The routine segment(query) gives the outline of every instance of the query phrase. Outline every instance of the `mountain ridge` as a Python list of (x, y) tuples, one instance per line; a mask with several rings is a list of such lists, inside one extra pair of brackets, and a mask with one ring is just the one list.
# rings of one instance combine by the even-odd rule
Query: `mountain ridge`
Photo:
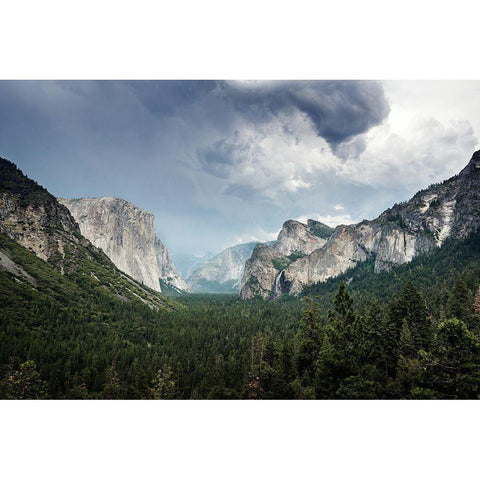
[(480, 151), (476, 151), (466, 166), (458, 175), (419, 191), (408, 201), (397, 204), (383, 212), (373, 220), (364, 220), (358, 224), (337, 226), (328, 240), (320, 247), (280, 268), (276, 266), (272, 269), (270, 265), (273, 259), (272, 253), (265, 250), (254, 252), (248, 261), (242, 281), (241, 298), (246, 299), (256, 296), (276, 297), (284, 293), (299, 295), (307, 284), (324, 281), (340, 274), (373, 256), (375, 257), (375, 272), (388, 271), (391, 266), (409, 262), (417, 255), (424, 254), (441, 245), (448, 237), (463, 238), (480, 226)]

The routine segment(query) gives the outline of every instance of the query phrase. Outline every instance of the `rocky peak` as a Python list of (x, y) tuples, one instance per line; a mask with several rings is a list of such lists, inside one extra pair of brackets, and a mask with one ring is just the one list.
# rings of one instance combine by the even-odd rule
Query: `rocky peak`
[(99, 198), (59, 199), (70, 211), (79, 224), (81, 233), (97, 247), (102, 249), (118, 268), (131, 276), (136, 280), (157, 291), (161, 291), (161, 280), (177, 289), (183, 290), (187, 288), (185, 283), (174, 267), (168, 251), (161, 241), (156, 236), (153, 214), (122, 199), (113, 197), (103, 197)]
[(76, 237), (80, 234), (79, 227), (68, 210), (62, 205), (44, 188), (26, 176), (10, 161), (0, 158), (0, 231), (35, 253), (39, 257), (63, 271), (64, 265), (63, 247), (72, 241), (78, 241)]
[[(241, 291), (242, 298), (248, 298), (258, 295), (269, 297), (274, 292), (297, 294), (301, 292), (303, 287), (312, 282), (319, 282), (338, 275), (357, 264), (370, 258), (375, 258), (375, 271), (389, 270), (394, 265), (408, 262), (421, 253), (426, 253), (442, 245), (447, 237), (464, 237), (480, 228), (480, 151), (474, 153), (469, 163), (458, 175), (440, 183), (435, 184), (417, 193), (408, 201), (397, 204), (385, 211), (372, 221), (365, 220), (356, 225), (338, 226), (322, 245), (286, 264), (273, 261), (276, 265), (283, 267), (273, 276), (270, 265), (272, 252), (256, 250), (247, 262), (242, 285), (249, 286)], [(300, 226), (289, 221), (285, 236), (289, 241), (287, 251), (295, 251), (297, 244), (301, 249), (304, 243), (302, 235), (289, 235), (292, 230), (300, 231)], [(307, 226), (312, 230), (310, 222)], [(258, 279), (263, 279), (261, 285)]]
[(480, 150), (479, 150), (475, 152), (474, 153), (470, 161), (464, 169), (460, 172), (459, 176), (469, 176), (471, 175), (476, 176), (480, 175)]
[(325, 243), (326, 239), (315, 235), (311, 229), (315, 227), (314, 221), (310, 219), (310, 224), (306, 225), (296, 220), (289, 220), (284, 223), (276, 241), (273, 246), (279, 255), (290, 255), (295, 252), (304, 254), (308, 254)]
[[(4, 159), (0, 159), (0, 233), (15, 242), (29, 250), (42, 260), (50, 264), (50, 268), (37, 270), (38, 280), (23, 270), (21, 264), (30, 265), (31, 253), (27, 256), (21, 255), (14, 261), (8, 253), (10, 248), (8, 242), (1, 242), (6, 251), (0, 251), (0, 270), (7, 270), (20, 282), (26, 281), (31, 287), (55, 297), (65, 285), (69, 285), (69, 291), (84, 292), (88, 295), (95, 295), (95, 289), (99, 288), (102, 293), (106, 292), (108, 299), (116, 299), (123, 302), (141, 302), (153, 309), (171, 309), (173, 304), (157, 293), (143, 286), (119, 270), (105, 254), (81, 234), (79, 226), (67, 208), (45, 189), (27, 177), (12, 163)], [(59, 271), (64, 277), (66, 283), (53, 281), (50, 272)], [(85, 299), (80, 299), (81, 304)]]
[(324, 245), (333, 231), (329, 226), (313, 220), (308, 220), (307, 224), (294, 220), (289, 220), (284, 223), (276, 241), (272, 245), (260, 244), (255, 247), (250, 258), (246, 262), (241, 284), (241, 294), (243, 298), (250, 298), (259, 294), (264, 297), (281, 295), (285, 290), (287, 284), (284, 272), (290, 264), (298, 259), (310, 254)]

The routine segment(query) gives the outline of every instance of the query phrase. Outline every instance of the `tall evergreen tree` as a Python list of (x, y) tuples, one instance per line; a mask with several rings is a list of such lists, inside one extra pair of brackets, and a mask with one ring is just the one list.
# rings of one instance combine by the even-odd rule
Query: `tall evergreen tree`
[(309, 385), (313, 381), (314, 373), (319, 355), (321, 344), (321, 335), (319, 323), (319, 319), (320, 315), (318, 307), (312, 297), (307, 297), (308, 306), (303, 313), (301, 327), (296, 339), (297, 350), (296, 353), (296, 366), (297, 372), (300, 377), (305, 377)]
[(437, 392), (439, 398), (477, 398), (480, 394), (480, 343), (478, 337), (471, 333), (463, 321), (456, 319), (448, 319), (440, 324), (433, 345), (432, 353), (426, 356), (423, 360), (426, 386)]
[(322, 349), (315, 381), (316, 392), (320, 397), (335, 398), (338, 389), (344, 379), (357, 373), (358, 361), (358, 349), (355, 340), (355, 324), (356, 318), (353, 306), (353, 300), (344, 283), (340, 284), (334, 299), (334, 310), (328, 312), (328, 321), (325, 329)]
[(413, 345), (415, 350), (428, 349), (431, 344), (433, 332), (433, 327), (427, 312), (425, 301), (414, 285), (410, 280), (405, 285), (401, 294), (397, 299), (392, 302), (389, 309), (392, 320), (394, 320), (398, 330), (398, 337), (399, 339), (404, 320), (406, 321), (413, 339)]
[(456, 318), (463, 321), (468, 324), (470, 323), (472, 315), (472, 306), (471, 293), (462, 278), (459, 275), (456, 279), (450, 294), (446, 313), (448, 318)]
[(117, 399), (121, 398), (121, 389), (120, 380), (117, 371), (116, 365), (116, 361), (113, 361), (111, 367), (109, 367), (106, 373), (106, 379), (103, 393), (105, 399)]
[(152, 387), (151, 392), (154, 399), (174, 399), (176, 392), (176, 385), (173, 376), (172, 370), (169, 366), (165, 366), (156, 372), (155, 376), (152, 382)]

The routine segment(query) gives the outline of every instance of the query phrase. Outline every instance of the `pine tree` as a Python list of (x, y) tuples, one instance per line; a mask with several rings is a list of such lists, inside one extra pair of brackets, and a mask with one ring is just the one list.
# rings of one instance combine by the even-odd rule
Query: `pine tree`
[(415, 347), (414, 340), (409, 327), (406, 319), (404, 319), (400, 335), (399, 344), (399, 348), (400, 354), (404, 357), (413, 357), (415, 354)]
[(312, 297), (308, 297), (308, 306), (304, 311), (302, 318), (302, 326), (297, 336), (297, 343), (296, 362), (297, 372), (300, 377), (305, 377), (310, 384), (313, 379), (315, 370), (320, 351), (320, 339), (321, 335), (318, 321), (320, 316), (318, 307)]
[(448, 319), (439, 325), (431, 354), (426, 356), (423, 361), (425, 374), (424, 375), (426, 384), (434, 391), (439, 393), (440, 398), (478, 398), (480, 391), (480, 343), (477, 337), (471, 333), (463, 321), (456, 319)]
[(447, 309), (447, 318), (456, 318), (469, 324), (472, 314), (472, 308), (471, 293), (461, 277), (457, 277), (450, 294)]
[(406, 283), (400, 296), (391, 302), (389, 310), (391, 318), (397, 326), (398, 338), (400, 338), (400, 334), (404, 320), (406, 320), (412, 336), (415, 350), (428, 349), (431, 344), (433, 333), (433, 327), (427, 312), (425, 301), (411, 281)]
[(355, 316), (353, 308), (353, 300), (344, 283), (341, 282), (335, 296), (334, 301), (335, 310), (337, 314), (340, 321), (340, 325), (342, 330), (343, 331), (355, 321)]
[(317, 374), (315, 378), (315, 388), (317, 396), (321, 398), (336, 398), (338, 390), (343, 380), (356, 374), (358, 370), (358, 346), (355, 341), (355, 326), (356, 318), (353, 307), (353, 300), (345, 285), (341, 282), (334, 298), (334, 310), (328, 312), (328, 321), (324, 333), (321, 354), (319, 358)]

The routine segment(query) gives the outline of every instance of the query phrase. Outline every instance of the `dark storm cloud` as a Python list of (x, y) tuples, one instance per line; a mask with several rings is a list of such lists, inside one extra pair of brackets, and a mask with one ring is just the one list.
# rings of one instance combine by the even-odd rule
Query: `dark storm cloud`
[(266, 121), (283, 113), (288, 114), (296, 110), (306, 114), (312, 123), (317, 134), (326, 140), (334, 151), (343, 142), (357, 135), (365, 133), (372, 127), (381, 123), (387, 116), (389, 112), (389, 106), (382, 86), (379, 82), (366, 81), (278, 81), (276, 82), (254, 82), (250, 83), (224, 82), (218, 85), (217, 92), (221, 91), (237, 110), (253, 121)]
[(221, 178), (228, 178), (231, 168), (234, 168), (237, 163), (248, 154), (248, 146), (243, 144), (235, 144), (228, 142), (224, 139), (222, 139), (204, 148), (198, 148), (196, 152), (198, 158), (205, 171)]
[[(187, 82), (184, 91), (173, 86), (169, 95), (177, 100), (180, 105), (208, 104), (208, 108), (202, 109), (208, 119), (216, 124), (229, 127), (226, 131), (232, 132), (240, 122), (255, 126), (258, 132), (276, 120), (278, 129), (285, 135), (293, 137), (294, 131), (291, 123), (295, 113), (302, 113), (308, 118), (316, 135), (324, 139), (329, 145), (333, 153), (340, 159), (358, 158), (367, 146), (362, 134), (380, 123), (388, 116), (389, 106), (382, 85), (373, 81), (269, 81), (237, 82), (219, 81), (217, 82)], [(221, 139), (196, 149), (196, 158), (205, 172), (227, 180), (232, 169), (240, 168), (242, 162), (253, 155), (251, 142), (246, 144), (238, 139), (235, 132), (231, 137)], [(235, 194), (243, 188), (231, 185), (224, 190), (224, 194)], [(147, 99), (150, 94), (143, 93), (143, 97)], [(296, 142), (300, 142), (301, 138), (295, 138)]]
[[(267, 81), (238, 82), (232, 81), (136, 81), (128, 84), (148, 110), (157, 115), (170, 115), (200, 106), (209, 105), (202, 110), (206, 118), (233, 125), (235, 117), (239, 115), (248, 121), (256, 124), (268, 122), (273, 118), (283, 114), (288, 115), (295, 111), (304, 113), (310, 120), (318, 136), (324, 138), (334, 150), (343, 142), (366, 132), (372, 127), (382, 122), (388, 114), (389, 106), (382, 85), (373, 81)], [(283, 127), (288, 131), (288, 123)]]
[(218, 82), (206, 80), (202, 81), (186, 81), (162, 80), (160, 81), (136, 81), (128, 82), (128, 84), (135, 94), (148, 109), (157, 114), (173, 114), (179, 110), (190, 106), (206, 96), (211, 96), (217, 87)]

